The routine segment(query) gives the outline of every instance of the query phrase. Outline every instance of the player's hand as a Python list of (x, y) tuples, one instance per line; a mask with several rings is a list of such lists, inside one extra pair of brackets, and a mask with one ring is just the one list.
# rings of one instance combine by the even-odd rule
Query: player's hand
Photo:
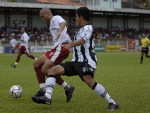
[(71, 48), (71, 44), (65, 44), (61, 46), (65, 48), (67, 49), (70, 49)]

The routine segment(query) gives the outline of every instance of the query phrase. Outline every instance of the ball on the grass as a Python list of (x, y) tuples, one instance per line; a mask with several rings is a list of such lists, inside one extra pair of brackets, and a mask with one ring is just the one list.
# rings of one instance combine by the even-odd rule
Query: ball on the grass
[(23, 90), (21, 86), (17, 85), (13, 85), (10, 89), (10, 95), (14, 98), (20, 98), (22, 96), (23, 92)]

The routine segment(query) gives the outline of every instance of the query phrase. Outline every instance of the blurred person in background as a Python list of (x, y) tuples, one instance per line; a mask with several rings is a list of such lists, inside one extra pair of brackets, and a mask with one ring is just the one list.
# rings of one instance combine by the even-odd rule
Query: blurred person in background
[(17, 40), (15, 38), (15, 33), (11, 33), (9, 39), (10, 37), (10, 42), (11, 50), (11, 54), (13, 54), (13, 57), (17, 48)]
[(17, 61), (13, 64), (10, 65), (15, 68), (16, 68), (19, 61), (20, 61), (21, 55), (26, 54), (26, 56), (32, 59), (36, 60), (37, 58), (32, 55), (29, 54), (29, 50), (28, 47), (29, 49), (28, 40), (30, 39), (26, 32), (25, 33), (25, 28), (22, 27), (21, 30), (22, 36), (21, 34), (20, 45), (19, 50), (16, 60)]
[(140, 64), (144, 63), (143, 62), (143, 60), (144, 54), (146, 58), (150, 58), (150, 56), (148, 54), (149, 50), (148, 46), (150, 45), (150, 40), (145, 36), (147, 35), (143, 34), (141, 36), (141, 47), (142, 45), (141, 52), (141, 58), (140, 62), (141, 60)]

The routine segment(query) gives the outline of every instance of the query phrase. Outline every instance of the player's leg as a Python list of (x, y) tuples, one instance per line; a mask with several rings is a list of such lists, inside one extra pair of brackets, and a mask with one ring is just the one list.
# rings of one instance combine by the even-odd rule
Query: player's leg
[[(40, 87), (40, 89), (32, 98), (33, 102), (35, 99), (33, 98), (36, 98), (38, 96), (43, 96), (43, 91), (45, 94), (45, 85), (46, 87), (45, 82), (45, 76), (47, 73), (48, 68), (50, 68), (55, 64), (53, 62), (49, 62), (48, 58), (49, 60), (50, 58), (49, 57), (51, 53), (51, 51), (47, 51), (47, 53), (43, 55), (35, 61), (33, 65), (35, 70), (37, 79)], [(47, 64), (46, 62), (47, 60)]]
[[(43, 56), (45, 60), (43, 66), (42, 64), (41, 72), (43, 75), (47, 75), (48, 71), (48, 69), (49, 69), (55, 65), (51, 60), (47, 59), (47, 57), (45, 55)], [(40, 89), (44, 91), (45, 92), (46, 85), (45, 84), (45, 76), (42, 83), (39, 83), (40, 87)]]
[[(63, 80), (61, 76), (56, 76), (56, 83), (60, 85), (64, 88), (66, 96), (66, 102), (69, 102), (72, 97), (72, 92), (73, 94), (74, 87), (70, 85), (65, 81)], [(50, 60), (48, 58), (42, 67), (42, 73), (44, 73), (46, 75), (47, 74), (49, 69), (55, 65), (54, 62), (53, 62)]]
[(37, 58), (30, 54), (26, 53), (26, 56), (32, 59), (36, 60)]
[[(65, 59), (69, 56), (70, 51), (67, 49), (61, 46), (64, 44), (61, 44), (59, 45), (55, 48), (50, 51), (52, 52), (47, 52), (47, 54), (45, 54), (49, 60), (50, 59), (53, 63), (54, 61), (55, 65), (59, 64)], [(69, 102), (72, 97), (72, 94), (74, 90), (74, 87), (65, 82), (59, 75), (57, 78), (56, 76), (56, 82), (60, 85), (65, 89), (66, 98), (66, 102)], [(50, 67), (49, 68), (50, 70)]]
[(144, 63), (143, 62), (144, 53), (145, 52), (141, 51), (141, 60), (140, 64)]
[(64, 88), (66, 96), (66, 102), (69, 102), (72, 97), (73, 92), (74, 90), (74, 86), (73, 86), (69, 84), (65, 81), (63, 80), (61, 76), (57, 76), (56, 79), (56, 83), (60, 85)]
[(29, 51), (28, 48), (24, 47), (24, 51), (27, 57), (31, 58), (32, 59), (36, 60), (37, 58), (30, 54), (29, 55)]
[(148, 56), (149, 48), (147, 48), (145, 53), (145, 57), (150, 58), (149, 54)]
[(87, 76), (83, 76), (83, 79), (87, 85), (91, 88), (103, 98), (106, 99), (107, 103), (108, 101), (109, 107), (108, 105), (108, 110), (114, 110), (118, 108), (118, 106), (114, 100), (113, 100), (105, 89), (101, 84), (94, 82), (93, 77), (90, 75), (85, 75)]
[[(40, 89), (37, 94), (35, 94), (32, 98), (33, 101), (35, 101), (36, 97), (39, 96), (43, 96), (43, 95), (45, 92), (45, 86), (46, 88), (45, 82), (45, 78), (44, 74), (45, 76), (48, 72), (48, 68), (49, 69), (55, 65), (54, 62), (50, 61), (52, 60), (46, 59), (48, 58), (44, 55), (43, 57), (35, 61), (38, 62), (39, 62), (40, 59), (44, 61), (44, 64), (42, 65), (42, 69), (39, 70), (39, 67), (38, 69), (36, 68), (36, 71), (40, 74), (36, 74), (39, 82), (40, 88)], [(65, 82), (59, 75), (57, 78), (56, 76), (56, 82), (60, 85), (65, 89), (66, 99), (67, 102), (69, 102), (72, 97), (72, 92), (73, 94), (74, 87)], [(37, 67), (39, 66), (35, 66)]]
[(11, 49), (11, 53), (14, 54), (15, 54), (15, 47), (12, 47)]
[[(72, 94), (74, 90), (74, 86), (73, 86), (69, 84), (65, 81), (63, 80), (61, 76), (56, 76), (56, 83), (60, 85), (64, 88), (66, 96), (66, 102), (69, 102), (72, 97)], [(50, 69), (50, 68), (49, 67), (49, 69)]]
[(147, 54), (145, 54), (145, 57), (150, 58), (150, 56)]
[(10, 56), (15, 57), (15, 50), (16, 48), (12, 46), (11, 49), (11, 53), (12, 55)]
[[(77, 74), (73, 68), (73, 66), (72, 68), (73, 63), (68, 62), (64, 63), (63, 63), (59, 65), (57, 65), (48, 70), (48, 74), (47, 77), (48, 75), (46, 82), (46, 91), (45, 95), (37, 98), (36, 101), (33, 101), (37, 103), (47, 104), (51, 104), (51, 98), (53, 90), (55, 86), (56, 81), (56, 77), (60, 76), (58, 75), (63, 75), (67, 73), (69, 77), (70, 76), (75, 75)], [(72, 98), (72, 93), (71, 96)]]
[(19, 51), (16, 59), (16, 62), (13, 64), (10, 65), (15, 68), (16, 68), (18, 63), (20, 60), (22, 53), (20, 52)]
[(47, 59), (48, 58), (44, 55), (42, 55), (42, 56), (38, 58), (38, 59), (34, 61), (33, 65), (36, 75), (40, 88), (40, 90), (32, 97), (37, 96), (45, 95), (43, 94), (46, 92), (43, 92), (43, 88), (45, 88), (45, 74), (42, 73), (42, 67), (46, 61)]
[[(111, 110), (117, 109), (118, 107), (118, 105), (116, 103), (110, 96), (106, 91), (104, 87), (100, 84), (95, 82), (93, 78), (94, 76), (95, 69), (85, 63), (80, 64), (79, 62), (78, 64), (74, 65), (74, 67), (76, 70), (78, 74), (85, 83), (96, 92), (102, 97), (106, 99), (109, 104), (109, 105), (108, 109)], [(83, 67), (86, 67), (84, 71), (83, 68)]]
[(24, 54), (23, 50), (25, 49), (21, 46), (18, 53), (16, 60), (17, 61), (13, 64), (10, 65), (15, 68), (16, 68), (17, 65), (20, 60), (21, 55)]
[(34, 102), (39, 103), (46, 104), (50, 105), (51, 103), (51, 99), (53, 90), (55, 86), (56, 80), (56, 76), (64, 74), (64, 68), (62, 66), (58, 65), (56, 66), (55, 66), (48, 70), (48, 73), (46, 83), (46, 92), (44, 96), (39, 97), (38, 96)]

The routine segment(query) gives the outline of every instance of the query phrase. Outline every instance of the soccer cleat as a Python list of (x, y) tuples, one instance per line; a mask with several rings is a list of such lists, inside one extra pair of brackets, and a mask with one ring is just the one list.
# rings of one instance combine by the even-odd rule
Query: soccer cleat
[(35, 102), (39, 104), (44, 104), (51, 105), (51, 99), (49, 99), (45, 96), (40, 96), (35, 98), (37, 99), (33, 102)]
[(74, 87), (72, 86), (69, 87), (71, 88), (65, 91), (66, 97), (66, 102), (69, 102), (72, 97), (73, 91), (74, 91)]
[(16, 65), (15, 64), (11, 64), (12, 67), (16, 68)]
[(108, 110), (111, 111), (118, 109), (119, 107), (117, 104), (109, 103)]
[(32, 98), (33, 101), (35, 102), (37, 98), (37, 97), (44, 96), (44, 95), (46, 91), (39, 90)]

